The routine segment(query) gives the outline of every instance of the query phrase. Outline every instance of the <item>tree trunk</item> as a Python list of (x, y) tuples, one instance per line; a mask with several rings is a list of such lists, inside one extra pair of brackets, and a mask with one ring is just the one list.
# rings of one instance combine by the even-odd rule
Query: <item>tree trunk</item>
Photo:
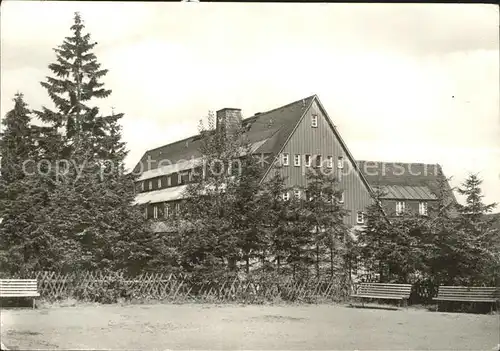
[(319, 244), (316, 244), (316, 275), (319, 280), (320, 275), (319, 260)]
[(331, 278), (333, 278), (334, 274), (334, 267), (333, 250), (334, 252), (333, 247), (333, 242), (330, 246), (330, 266), (331, 274)]

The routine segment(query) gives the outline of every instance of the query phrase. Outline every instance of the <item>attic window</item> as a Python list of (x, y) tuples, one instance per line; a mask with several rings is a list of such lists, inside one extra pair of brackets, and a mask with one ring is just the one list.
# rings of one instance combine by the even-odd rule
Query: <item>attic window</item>
[(311, 127), (316, 128), (318, 127), (318, 116), (316, 115), (312, 115), (311, 118)]

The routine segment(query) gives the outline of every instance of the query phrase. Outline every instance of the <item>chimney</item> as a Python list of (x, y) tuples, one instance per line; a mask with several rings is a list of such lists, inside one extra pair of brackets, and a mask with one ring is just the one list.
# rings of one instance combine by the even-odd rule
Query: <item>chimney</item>
[(241, 128), (242, 118), (241, 109), (233, 108), (225, 108), (216, 112), (216, 129), (217, 133), (223, 133), (226, 135), (232, 134), (240, 128)]

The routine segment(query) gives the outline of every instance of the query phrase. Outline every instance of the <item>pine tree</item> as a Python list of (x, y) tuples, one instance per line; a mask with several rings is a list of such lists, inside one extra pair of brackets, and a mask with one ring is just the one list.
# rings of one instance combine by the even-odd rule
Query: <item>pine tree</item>
[(23, 162), (32, 159), (34, 155), (35, 149), (32, 130), (30, 124), (31, 119), (30, 114), (31, 112), (24, 100), (23, 94), (18, 93), (13, 100), (15, 104), (13, 110), (9, 111), (2, 121), (5, 130), (1, 134), (0, 145), (0, 149), (2, 157), (2, 161), (0, 164), (0, 176), (3, 182), (10, 184), (17, 180), (22, 180), (25, 176), (23, 169)]
[(35, 219), (46, 204), (48, 187), (37, 171), (37, 150), (34, 137), (36, 133), (30, 124), (31, 119), (30, 112), (22, 94), (16, 94), (14, 101), (14, 107), (2, 121), (4, 128), (0, 141), (0, 154), (3, 155), (0, 170), (0, 216), (2, 220), (0, 224), (0, 264), (4, 272), (16, 273), (28, 271), (33, 268), (40, 268), (42, 263), (51, 257), (50, 237), (41, 237), (37, 235), (37, 223)]
[(75, 153), (82, 153), (84, 149), (86, 154), (90, 156), (98, 155), (102, 156), (107, 151), (102, 149), (102, 140), (106, 135), (106, 127), (122, 115), (102, 117), (98, 115), (99, 109), (88, 105), (94, 97), (100, 99), (110, 96), (111, 91), (103, 88), (104, 84), (98, 81), (107, 74), (108, 70), (101, 69), (96, 57), (91, 51), (98, 43), (91, 41), (90, 34), (83, 34), (84, 25), (79, 13), (75, 13), (74, 23), (71, 27), (72, 36), (65, 38), (62, 45), (55, 49), (57, 61), (49, 65), (49, 69), (53, 72), (54, 76), (46, 78), (41, 84), (47, 91), (55, 106), (55, 111), (45, 107), (40, 111), (36, 111), (39, 118), (57, 130), (62, 129), (64, 134), (65, 157), (71, 157)]
[[(285, 185), (285, 180), (278, 165), (274, 165), (269, 177), (262, 184), (262, 188), (260, 197), (261, 207), (265, 209), (266, 213), (261, 219), (263, 227), (266, 246), (264, 250), (266, 269), (270, 270), (276, 268), (276, 272), (278, 276), (297, 275), (304, 271), (303, 267), (309, 265), (308, 249), (307, 247), (310, 243), (310, 236), (304, 234), (306, 229), (301, 220), (300, 212), (301, 210), (301, 200), (293, 198), (286, 200), (283, 197), (283, 193), (293, 191)], [(275, 263), (275, 266), (271, 266), (267, 260)]]
[[(81, 17), (77, 12), (71, 27), (72, 35), (65, 38), (62, 45), (55, 49), (57, 62), (50, 64), (49, 68), (54, 75), (41, 84), (47, 91), (55, 106), (55, 111), (45, 107), (36, 113), (47, 126), (40, 131), (44, 153), (50, 162), (51, 168), (57, 172), (49, 174), (55, 186), (49, 197), (49, 203), (39, 215), (50, 218), (40, 226), (40, 231), (56, 235), (65, 248), (65, 255), (53, 269), (134, 269), (145, 264), (147, 254), (146, 243), (152, 239), (139, 208), (134, 207), (133, 175), (125, 175), (123, 162), (127, 153), (121, 138), (120, 120), (124, 114), (100, 115), (99, 109), (93, 105), (95, 99), (107, 98), (111, 93), (100, 81), (109, 71), (101, 69), (93, 50), (97, 43), (91, 41), (90, 34), (83, 34), (84, 26)], [(49, 147), (58, 152), (50, 152)], [(43, 141), (43, 136), (50, 137)]]

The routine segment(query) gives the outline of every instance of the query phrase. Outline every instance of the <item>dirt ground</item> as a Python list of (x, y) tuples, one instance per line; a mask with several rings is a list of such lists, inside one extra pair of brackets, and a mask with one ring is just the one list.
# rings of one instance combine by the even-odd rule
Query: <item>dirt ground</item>
[(1, 311), (2, 328), (1, 333), (2, 341), (9, 349), (100, 349), (133, 350), (198, 349), (295, 350), (492, 350), (500, 341), (499, 315), (487, 315), (452, 313), (441, 313), (410, 309), (391, 310), (328, 305), (284, 306), (186, 305), (156, 305), (96, 305), (72, 307), (5, 309)]

